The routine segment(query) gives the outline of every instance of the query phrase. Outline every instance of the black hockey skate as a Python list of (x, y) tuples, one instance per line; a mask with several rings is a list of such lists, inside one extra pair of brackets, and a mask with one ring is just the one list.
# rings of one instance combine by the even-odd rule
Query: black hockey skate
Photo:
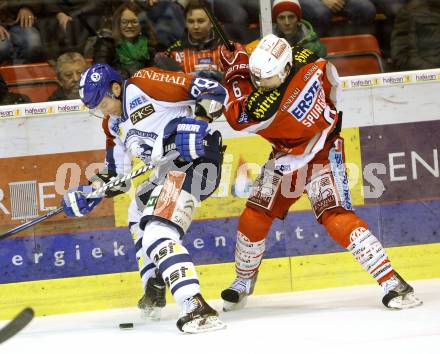
[(248, 279), (242, 278), (237, 277), (231, 285), (226, 289), (222, 291), (221, 296), (224, 301), (223, 306), (223, 310), (224, 312), (236, 310), (243, 308), (247, 302), (247, 297), (253, 293), (256, 282), (258, 275), (258, 271), (253, 277)]
[(186, 299), (182, 306), (182, 310), (181, 315), (176, 324), (180, 331), (187, 333), (198, 333), (217, 330), (225, 328), (227, 326), (219, 319), (217, 311), (210, 307), (203, 298), (201, 294), (197, 294), (192, 297)]
[(160, 275), (156, 275), (156, 277), (149, 278), (146, 287), (145, 292), (141, 299), (138, 302), (138, 308), (142, 310), (143, 316), (146, 319), (156, 320), (160, 320), (161, 310), (166, 304), (166, 287), (165, 283)]
[(414, 307), (419, 306), (424, 303), (414, 295), (414, 289), (407, 283), (403, 279), (396, 271), (395, 274), (388, 280), (381, 284), (385, 291), (385, 295), (382, 300), (382, 302), (387, 308), (394, 309), (405, 309)]

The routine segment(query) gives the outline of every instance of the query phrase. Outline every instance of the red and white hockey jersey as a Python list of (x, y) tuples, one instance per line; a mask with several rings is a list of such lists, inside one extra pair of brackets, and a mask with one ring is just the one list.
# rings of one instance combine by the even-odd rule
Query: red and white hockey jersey
[(131, 166), (131, 157), (137, 157), (144, 159), (148, 159), (155, 140), (160, 136), (170, 121), (176, 118), (192, 116), (191, 106), (202, 98), (214, 100), (225, 105), (227, 101), (227, 93), (225, 88), (217, 82), (202, 78), (195, 78), (188, 74), (163, 70), (156, 68), (145, 68), (135, 73), (133, 77), (124, 82), (123, 86), (122, 105), (123, 112), (121, 117), (110, 116), (103, 121), (103, 126), (107, 139), (107, 150), (106, 161), (108, 169), (119, 174), (127, 173)]
[[(248, 80), (242, 80), (228, 87), (231, 99), (226, 109), (225, 116), (233, 129), (255, 133), (263, 137), (271, 143), (275, 152), (281, 152), (289, 155), (288, 162), (292, 170), (296, 170), (312, 160), (316, 153), (322, 149), (327, 138), (334, 129), (338, 119), (336, 104), (339, 93), (339, 80), (336, 70), (332, 64), (326, 60), (318, 58), (309, 50), (295, 45), (293, 49), (293, 68), (283, 84), (276, 89), (266, 91), (261, 89), (253, 90)], [(241, 91), (242, 97), (236, 97)]]

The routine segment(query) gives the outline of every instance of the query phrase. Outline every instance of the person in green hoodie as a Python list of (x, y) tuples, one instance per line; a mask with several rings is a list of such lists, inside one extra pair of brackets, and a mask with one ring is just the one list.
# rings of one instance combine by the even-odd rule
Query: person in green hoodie
[(147, 24), (148, 34), (143, 34), (141, 23), (142, 9), (135, 3), (126, 1), (117, 8), (113, 16), (113, 22), (112, 26), (113, 30), (112, 36), (103, 36), (98, 39), (94, 47), (93, 62), (109, 64), (119, 72), (123, 78), (127, 78), (131, 76), (140, 69), (152, 65), (155, 52), (156, 38), (152, 27)]
[[(310, 23), (302, 18), (302, 14), (301, 7), (298, 0), (274, 0), (272, 7), (272, 20), (274, 24), (274, 34), (287, 40), (291, 46), (298, 45), (311, 50), (316, 53), (319, 57), (325, 57), (327, 54), (327, 50), (324, 44), (320, 40)], [(258, 44), (259, 40), (250, 43), (245, 47), (249, 55)]]

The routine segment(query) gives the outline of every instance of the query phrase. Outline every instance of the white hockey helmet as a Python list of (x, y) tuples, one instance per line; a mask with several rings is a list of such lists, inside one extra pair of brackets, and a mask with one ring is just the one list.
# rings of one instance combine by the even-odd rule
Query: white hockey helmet
[(278, 37), (272, 33), (263, 37), (252, 53), (249, 60), (249, 66), (252, 80), (256, 86), (260, 87), (260, 79), (270, 78), (276, 75), (280, 79), (280, 84), (283, 83), (290, 70), (285, 68), (288, 64), (292, 67), (292, 49), (288, 42), (283, 38)]

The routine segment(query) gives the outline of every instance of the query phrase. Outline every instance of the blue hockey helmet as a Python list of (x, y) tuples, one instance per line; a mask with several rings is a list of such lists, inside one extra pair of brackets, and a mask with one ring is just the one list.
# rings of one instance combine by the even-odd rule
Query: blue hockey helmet
[(111, 89), (111, 82), (116, 82), (122, 84), (123, 80), (121, 76), (110, 66), (107, 64), (94, 64), (82, 73), (79, 85), (79, 92), (82, 102), (90, 109), (96, 108), (105, 96), (113, 97)]

